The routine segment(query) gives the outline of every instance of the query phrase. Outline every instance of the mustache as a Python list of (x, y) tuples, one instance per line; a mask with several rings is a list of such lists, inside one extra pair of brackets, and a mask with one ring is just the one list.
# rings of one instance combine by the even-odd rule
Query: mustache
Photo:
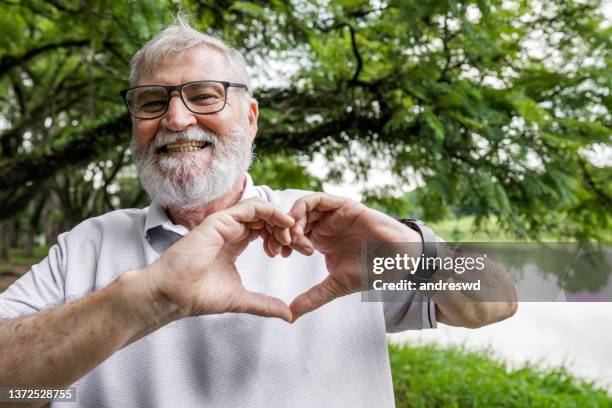
[(197, 141), (210, 143), (213, 149), (216, 147), (219, 142), (219, 136), (212, 132), (193, 126), (195, 127), (190, 127), (182, 131), (176, 132), (170, 131), (164, 128), (159, 130), (150, 145), (150, 150), (154, 152), (158, 149), (170, 143), (174, 143), (180, 141)]

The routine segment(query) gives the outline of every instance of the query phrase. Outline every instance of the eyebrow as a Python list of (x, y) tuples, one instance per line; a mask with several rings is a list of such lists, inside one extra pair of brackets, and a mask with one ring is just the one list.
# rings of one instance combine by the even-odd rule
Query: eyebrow
[[(148, 94), (154, 94), (158, 91), (153, 89), (149, 89), (142, 87), (144, 88), (140, 88), (140, 90), (137, 94), (137, 96), (141, 97), (144, 96), (148, 96)], [(147, 85), (144, 87), (151, 86), (160, 86), (158, 85)]]

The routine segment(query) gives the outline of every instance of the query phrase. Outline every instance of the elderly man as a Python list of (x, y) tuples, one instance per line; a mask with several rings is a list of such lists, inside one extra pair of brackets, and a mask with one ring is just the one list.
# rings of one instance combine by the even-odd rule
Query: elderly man
[(329, 195), (295, 190), (280, 191), (254, 185), (248, 174), (257, 127), (258, 105), (251, 95), (244, 57), (220, 41), (197, 32), (179, 17), (179, 23), (162, 31), (134, 56), (131, 67), (131, 88), (122, 93), (133, 119), (133, 151), (141, 182), (153, 200), (149, 208), (121, 210), (90, 219), (61, 235), (47, 257), (0, 296), (0, 386), (63, 388), (75, 384), (78, 405), (86, 407), (282, 407), (386, 407), (395, 406), (385, 332), (436, 327), (436, 322), (474, 327), (504, 319), (514, 312), (514, 302), (471, 305), (452, 302), (436, 305), (419, 292), (408, 292), (404, 302), (362, 302), (359, 296), (361, 247), (364, 242), (422, 242), (420, 233), (385, 215), (354, 201)]

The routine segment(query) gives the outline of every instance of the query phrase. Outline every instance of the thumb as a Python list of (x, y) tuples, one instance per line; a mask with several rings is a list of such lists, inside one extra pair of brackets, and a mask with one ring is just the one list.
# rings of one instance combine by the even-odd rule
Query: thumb
[(321, 282), (295, 298), (289, 307), (292, 314), (292, 323), (296, 321), (299, 317), (316, 309), (333, 300), (339, 296), (337, 290), (333, 290), (336, 284), (330, 274)]
[(242, 313), (247, 313), (264, 317), (276, 317), (291, 323), (292, 319), (291, 312), (288, 306), (282, 300), (275, 297), (268, 296), (262, 293), (252, 292), (245, 289), (241, 294), (241, 305), (233, 312)]

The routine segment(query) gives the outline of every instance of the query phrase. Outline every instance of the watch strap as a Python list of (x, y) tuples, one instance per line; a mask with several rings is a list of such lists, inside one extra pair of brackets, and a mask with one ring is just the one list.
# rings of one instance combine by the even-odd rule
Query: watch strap
[(427, 226), (422, 220), (411, 218), (403, 219), (398, 220), (403, 224), (416, 231), (420, 234), (422, 241), (422, 252), (423, 262), (420, 262), (418, 270), (414, 274), (413, 276), (420, 279), (430, 279), (435, 272), (435, 268), (426, 268), (427, 263), (426, 260), (435, 258), (437, 255), (437, 238), (432, 229)]

